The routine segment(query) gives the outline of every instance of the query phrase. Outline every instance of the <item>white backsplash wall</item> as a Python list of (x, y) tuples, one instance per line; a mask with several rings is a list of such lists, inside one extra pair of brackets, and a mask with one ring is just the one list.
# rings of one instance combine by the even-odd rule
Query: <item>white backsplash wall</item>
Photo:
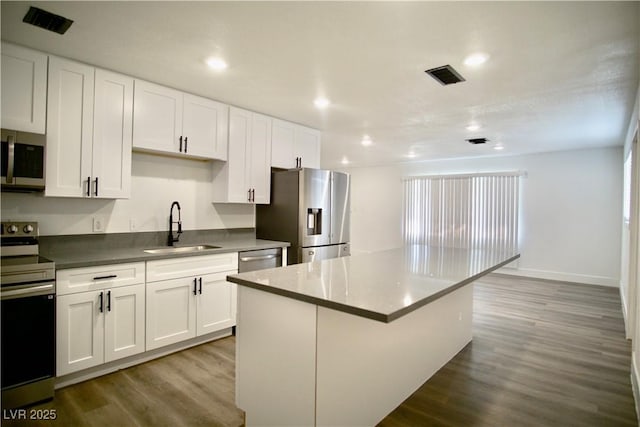
[(253, 205), (227, 204), (212, 204), (212, 163), (137, 153), (133, 153), (132, 166), (132, 185), (131, 198), (126, 200), (59, 198), (44, 197), (39, 194), (1, 193), (1, 220), (30, 220), (39, 222), (41, 235), (87, 234), (93, 232), (93, 219), (101, 216), (104, 220), (106, 233), (157, 231), (167, 231), (170, 205), (175, 199), (180, 203), (184, 230), (204, 229), (251, 228), (255, 226), (255, 210)]
[(555, 152), (527, 155), (410, 163), (395, 167), (350, 168), (344, 170), (352, 174), (352, 222), (351, 237), (353, 253), (402, 246), (402, 177), (415, 175), (522, 170), (528, 173), (522, 181), (521, 228), (521, 256), (516, 273), (526, 276), (617, 286), (620, 275), (623, 171), (622, 147)]

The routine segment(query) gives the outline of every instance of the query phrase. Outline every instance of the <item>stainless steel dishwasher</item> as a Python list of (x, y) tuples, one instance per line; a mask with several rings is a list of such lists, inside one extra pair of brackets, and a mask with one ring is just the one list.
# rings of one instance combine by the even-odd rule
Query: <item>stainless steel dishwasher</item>
[(240, 273), (283, 266), (282, 265), (282, 248), (270, 248), (272, 249), (267, 249), (247, 251), (243, 251), (238, 253), (239, 259), (238, 268)]

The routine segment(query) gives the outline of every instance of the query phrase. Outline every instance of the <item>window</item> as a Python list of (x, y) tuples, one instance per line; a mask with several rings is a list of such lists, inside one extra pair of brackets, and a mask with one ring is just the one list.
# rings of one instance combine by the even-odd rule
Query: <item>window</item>
[(429, 176), (407, 178), (404, 183), (404, 205), (403, 234), (405, 243), (460, 248), (489, 248), (511, 252), (518, 249), (519, 173)]

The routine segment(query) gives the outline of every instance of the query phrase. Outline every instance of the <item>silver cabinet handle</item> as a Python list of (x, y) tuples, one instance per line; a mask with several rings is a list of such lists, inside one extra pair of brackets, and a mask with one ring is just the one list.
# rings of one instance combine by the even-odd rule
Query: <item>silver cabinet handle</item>
[(13, 135), (7, 135), (8, 151), (8, 156), (7, 173), (6, 180), (7, 184), (13, 183), (14, 168), (15, 154), (15, 143)]
[(255, 256), (240, 257), (240, 261), (243, 262), (252, 261), (263, 260), (272, 259), (276, 257), (278, 255), (272, 254), (269, 255)]

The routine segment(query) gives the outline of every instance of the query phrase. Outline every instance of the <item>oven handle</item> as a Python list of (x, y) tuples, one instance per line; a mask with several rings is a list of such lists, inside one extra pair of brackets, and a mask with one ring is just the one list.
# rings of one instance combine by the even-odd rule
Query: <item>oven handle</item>
[(12, 184), (13, 182), (14, 169), (15, 151), (15, 143), (13, 135), (7, 135), (8, 151), (8, 162), (7, 167), (6, 180), (7, 184)]
[(55, 292), (55, 282), (49, 282), (47, 283), (22, 289), (2, 290), (0, 293), (2, 300), (19, 298), (33, 296), (44, 295), (51, 294)]

